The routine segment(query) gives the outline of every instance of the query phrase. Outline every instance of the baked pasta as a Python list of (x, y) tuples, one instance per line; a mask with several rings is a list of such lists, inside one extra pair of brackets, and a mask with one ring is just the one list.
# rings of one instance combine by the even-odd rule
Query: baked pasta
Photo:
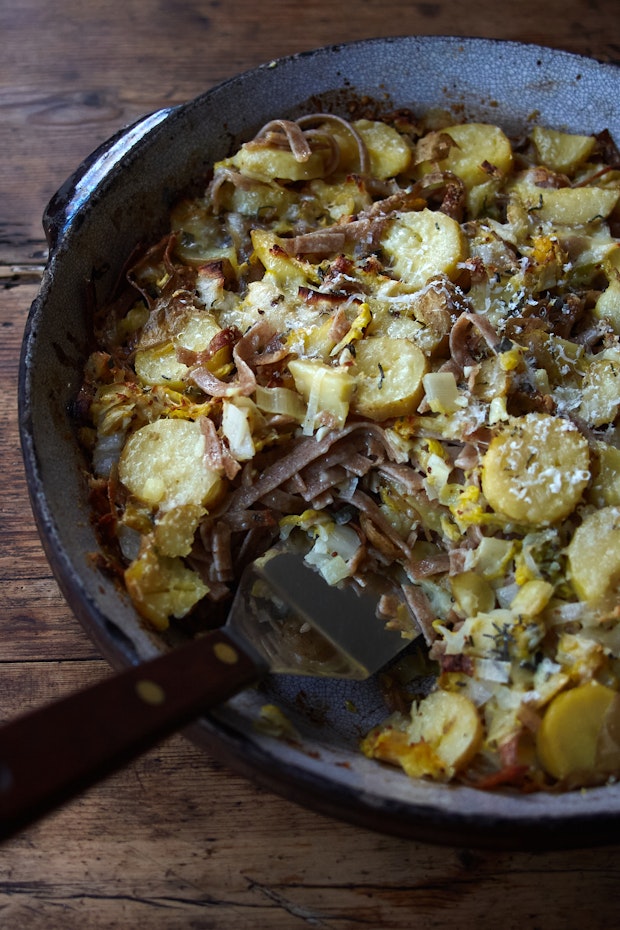
[(620, 433), (618, 423), (620, 400), (620, 157), (608, 132), (582, 136), (537, 126), (517, 140), (492, 123), (458, 123), (440, 111), (420, 117), (402, 111), (352, 120), (321, 113), (271, 122), (214, 168), (202, 194), (181, 199), (171, 212), (168, 234), (132, 256), (115, 299), (95, 313), (96, 350), (89, 357), (78, 403), (82, 439), (92, 455), (91, 494), (110, 569), (118, 572), (141, 618), (162, 632), (171, 622), (192, 632), (223, 618), (244, 565), (292, 533), (307, 544), (307, 559), (329, 584), (365, 585), (371, 576), (382, 580), (377, 619), (424, 643), (423, 653), (404, 660), (384, 679), (393, 714), (361, 741), (365, 755), (403, 768), (410, 776), (526, 790), (559, 789), (603, 783), (620, 773)]

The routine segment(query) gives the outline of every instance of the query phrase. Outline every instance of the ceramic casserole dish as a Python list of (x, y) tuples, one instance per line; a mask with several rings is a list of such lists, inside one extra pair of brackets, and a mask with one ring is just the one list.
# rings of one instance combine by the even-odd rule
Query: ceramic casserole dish
[[(99, 548), (90, 517), (84, 454), (76, 438), (72, 410), (90, 345), (90, 322), (84, 282), (92, 281), (98, 305), (110, 296), (124, 262), (136, 242), (153, 242), (164, 232), (169, 207), (180, 192), (199, 188), (214, 161), (226, 156), (270, 119), (324, 110), (347, 116), (364, 100), (386, 110), (408, 107), (419, 114), (437, 106), (453, 111), (459, 118), (496, 123), (515, 137), (536, 123), (578, 133), (608, 132), (620, 141), (620, 73), (616, 67), (548, 48), (491, 40), (416, 36), (369, 40), (326, 48), (271, 62), (216, 86), (191, 102), (153, 113), (117, 134), (81, 165), (50, 202), (43, 220), (51, 251), (41, 287), (31, 309), (24, 338), (19, 387), (21, 442), (33, 510), (49, 562), (69, 605), (103, 655), (117, 668), (151, 657), (175, 642), (144, 628), (127, 597), (91, 556)], [(563, 794), (522, 794), (508, 790), (489, 792), (416, 780), (364, 757), (358, 750), (359, 735), (382, 718), (384, 711), (379, 685), (284, 677), (245, 692), (195, 723), (187, 735), (235, 770), (276, 793), (329, 815), (384, 832), (431, 842), (513, 848), (544, 848), (614, 842), (620, 823), (620, 784)], [(282, 706), (300, 737), (293, 742), (273, 737), (254, 725), (264, 703)]]

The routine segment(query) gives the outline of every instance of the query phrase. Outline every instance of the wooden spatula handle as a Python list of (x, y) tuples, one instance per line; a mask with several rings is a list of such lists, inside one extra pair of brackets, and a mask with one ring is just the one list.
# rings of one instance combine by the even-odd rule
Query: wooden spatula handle
[(105, 678), (93, 686), (19, 717), (0, 728), (0, 839), (8, 836), (154, 745), (159, 740), (192, 721), (207, 709), (221, 703), (256, 680), (263, 671), (226, 631), (214, 631), (164, 655)]

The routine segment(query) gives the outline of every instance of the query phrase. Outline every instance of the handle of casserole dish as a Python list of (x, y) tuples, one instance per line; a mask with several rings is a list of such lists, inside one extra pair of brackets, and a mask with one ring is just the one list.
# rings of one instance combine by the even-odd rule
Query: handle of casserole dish
[(68, 178), (51, 198), (43, 214), (43, 226), (51, 255), (55, 251), (64, 231), (74, 218), (93, 190), (100, 186), (111, 173), (119, 162), (124, 158), (157, 126), (171, 114), (175, 108), (163, 108), (120, 130), (92, 152)]

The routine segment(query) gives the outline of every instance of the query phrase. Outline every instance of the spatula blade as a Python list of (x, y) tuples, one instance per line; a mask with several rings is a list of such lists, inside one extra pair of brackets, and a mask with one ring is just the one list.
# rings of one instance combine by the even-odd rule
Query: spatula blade
[(397, 629), (389, 629), (378, 613), (379, 594), (371, 585), (363, 589), (347, 585), (331, 585), (303, 559), (303, 552), (275, 547), (245, 571), (226, 626), (247, 641), (266, 659), (272, 672), (334, 678), (365, 679), (386, 665), (410, 644), (413, 637)]

